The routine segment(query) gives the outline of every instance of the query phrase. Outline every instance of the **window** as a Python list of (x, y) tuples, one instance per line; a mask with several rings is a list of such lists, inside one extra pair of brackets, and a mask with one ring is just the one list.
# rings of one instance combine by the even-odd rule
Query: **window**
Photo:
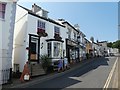
[(60, 34), (60, 28), (55, 26), (54, 27), (54, 33), (56, 34)]
[(60, 47), (60, 43), (54, 42), (54, 55), (55, 57), (59, 57), (60, 55), (60, 50), (61, 52)]
[(31, 52), (32, 54), (36, 54), (36, 43), (35, 42), (31, 42), (30, 46), (31, 44)]
[(72, 31), (68, 30), (68, 38), (71, 39), (71, 32)]
[(51, 47), (51, 43), (50, 41), (47, 45), (48, 55), (50, 58), (52, 55), (51, 50), (52, 52)]
[(76, 40), (76, 33), (74, 33), (74, 40)]
[(45, 22), (43, 22), (39, 20), (38, 19), (38, 24), (37, 28), (40, 29), (45, 30)]
[(0, 18), (3, 19), (5, 18), (5, 12), (6, 4), (0, 3)]

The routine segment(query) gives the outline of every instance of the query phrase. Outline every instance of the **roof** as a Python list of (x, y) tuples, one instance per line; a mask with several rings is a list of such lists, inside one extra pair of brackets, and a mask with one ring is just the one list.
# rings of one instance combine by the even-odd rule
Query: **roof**
[(66, 23), (76, 31), (79, 32), (76, 28), (75, 30), (75, 27), (74, 27), (69, 23), (66, 21), (62, 22), (62, 24), (65, 24)]
[(90, 43), (91, 43), (86, 37), (85, 39), (86, 41)]
[(32, 15), (39, 18), (47, 21), (55, 24), (60, 26), (65, 27), (65, 26), (58, 23), (54, 20), (49, 18), (45, 18), (40, 16), (33, 12), (31, 11), (33, 10), (30, 10), (20, 5), (17, 5), (20, 7), (26, 10), (27, 12), (28, 10), (28, 14)]
[(99, 45), (99, 43), (92, 42), (95, 43), (93, 44)]
[(102, 42), (97, 42), (100, 43), (104, 43), (108, 41), (100, 41)]

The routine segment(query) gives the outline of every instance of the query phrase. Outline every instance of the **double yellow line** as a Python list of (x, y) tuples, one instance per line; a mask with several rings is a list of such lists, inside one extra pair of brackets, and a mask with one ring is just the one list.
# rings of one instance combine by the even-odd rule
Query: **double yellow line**
[(110, 83), (112, 77), (115, 69), (117, 65), (118, 60), (118, 56), (111, 70), (111, 72), (110, 72), (105, 84), (103, 88), (103, 90), (107, 90)]

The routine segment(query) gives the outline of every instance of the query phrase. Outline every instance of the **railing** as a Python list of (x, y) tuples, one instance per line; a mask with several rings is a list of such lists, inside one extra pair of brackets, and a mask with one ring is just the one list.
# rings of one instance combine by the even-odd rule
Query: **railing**
[(3, 84), (8, 83), (9, 78), (10, 74), (10, 69), (5, 69), (7, 70), (0, 70), (0, 85)]

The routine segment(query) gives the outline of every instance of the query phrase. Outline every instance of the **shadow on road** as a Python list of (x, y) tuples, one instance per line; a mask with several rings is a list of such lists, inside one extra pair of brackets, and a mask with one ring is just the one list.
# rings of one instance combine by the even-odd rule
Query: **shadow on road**
[(83, 75), (93, 70), (98, 68), (100, 66), (108, 66), (109, 64), (108, 63), (109, 59), (104, 57), (100, 57), (102, 58), (99, 58), (96, 60), (90, 63), (85, 66), (84, 66), (79, 70), (77, 74), (73, 75), (76, 77), (82, 76)]

